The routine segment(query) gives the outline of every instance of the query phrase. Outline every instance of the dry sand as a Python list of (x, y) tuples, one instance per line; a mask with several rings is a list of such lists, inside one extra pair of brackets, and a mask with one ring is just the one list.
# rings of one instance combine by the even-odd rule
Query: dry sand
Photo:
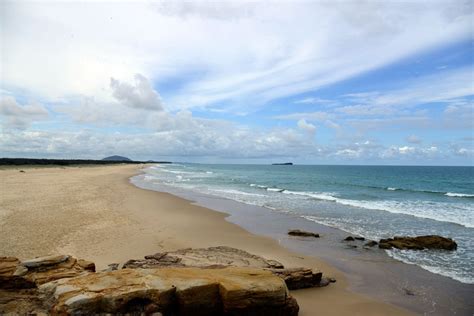
[(8, 168), (0, 171), (0, 256), (14, 256), (24, 259), (49, 254), (62, 253), (94, 261), (100, 270), (111, 263), (118, 263), (134, 258), (141, 258), (145, 255), (188, 247), (205, 247), (223, 245), (239, 248), (270, 259), (275, 259), (287, 266), (305, 266), (321, 269), (326, 276), (334, 276), (338, 281), (329, 287), (292, 291), (301, 308), (300, 315), (410, 315), (408, 311), (347, 290), (347, 281), (342, 273), (318, 259), (297, 254), (282, 247), (274, 240), (252, 234), (234, 224), (227, 222), (225, 214), (194, 205), (188, 201), (169, 194), (140, 189), (129, 183), (129, 178), (140, 171), (136, 165), (117, 165), (113, 166), (98, 166), (55, 168)]

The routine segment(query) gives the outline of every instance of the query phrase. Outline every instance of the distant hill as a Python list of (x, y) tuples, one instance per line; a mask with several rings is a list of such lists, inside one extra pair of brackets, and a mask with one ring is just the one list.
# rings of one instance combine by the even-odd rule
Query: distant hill
[(293, 165), (293, 163), (291, 162), (288, 162), (284, 163), (274, 163), (271, 165)]
[(101, 160), (103, 161), (132, 161), (132, 160), (126, 157), (115, 155), (107, 157), (106, 157)]

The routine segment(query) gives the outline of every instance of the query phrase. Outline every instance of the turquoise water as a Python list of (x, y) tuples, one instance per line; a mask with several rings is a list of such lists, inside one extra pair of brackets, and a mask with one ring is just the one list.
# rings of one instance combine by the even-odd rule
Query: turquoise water
[(385, 166), (309, 166), (231, 165), (179, 164), (159, 165), (147, 169), (145, 174), (140, 176), (139, 180), (154, 185), (180, 188), (227, 198), (241, 202), (265, 207), (278, 212), (288, 213), (306, 220), (334, 227), (375, 240), (396, 235), (414, 235), (437, 234), (455, 239), (458, 244), (457, 252), (433, 251), (386, 251), (390, 256), (407, 263), (416, 264), (432, 272), (444, 275), (465, 283), (474, 283), (474, 167), (427, 167)]

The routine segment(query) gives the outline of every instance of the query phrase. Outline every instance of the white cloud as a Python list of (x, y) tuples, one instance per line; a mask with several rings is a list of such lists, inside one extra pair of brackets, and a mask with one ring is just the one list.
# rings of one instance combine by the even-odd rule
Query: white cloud
[(155, 91), (147, 78), (140, 74), (136, 74), (134, 79), (135, 79), (134, 85), (111, 78), (110, 81), (110, 85), (114, 98), (123, 104), (130, 107), (144, 109), (159, 111), (163, 110), (163, 106), (160, 95)]
[(402, 146), (404, 147), (399, 147), (398, 149), (399, 153), (403, 155), (407, 154), (412, 153), (416, 150), (415, 149), (414, 147), (406, 146)]
[(273, 119), (282, 120), (297, 120), (306, 119), (316, 121), (325, 121), (332, 117), (326, 112), (318, 111), (314, 111), (316, 112), (298, 112), (289, 114), (274, 116)]
[(474, 100), (458, 99), (460, 100), (454, 100), (451, 104), (447, 105), (443, 113), (444, 126), (450, 128), (455, 128), (468, 129), (472, 131), (474, 128)]
[(455, 154), (462, 156), (473, 156), (474, 154), (474, 150), (472, 149), (462, 148), (460, 148), (455, 151)]
[(310, 123), (309, 123), (304, 119), (300, 119), (297, 123), (298, 128), (299, 128), (311, 134), (314, 134), (316, 130), (316, 126)]
[(23, 129), (28, 127), (32, 122), (46, 119), (48, 116), (48, 111), (41, 105), (36, 103), (32, 104), (22, 105), (18, 104), (15, 98), (11, 96), (0, 97), (0, 117), (4, 126), (8, 128), (16, 128)]
[(360, 157), (361, 153), (361, 150), (359, 149), (357, 150), (353, 149), (349, 149), (345, 148), (347, 149), (338, 150), (335, 154), (337, 156), (342, 156), (348, 158), (356, 158)]
[(405, 57), (470, 37), (472, 14), (468, 4), (460, 1), (418, 2), (340, 2), (336, 3), (316, 2), (254, 2), (216, 4), (207, 2), (150, 3), (144, 2), (80, 2), (54, 2), (45, 7), (41, 2), (9, 1), (2, 3), (2, 76), (6, 88), (18, 88), (49, 99), (77, 95), (92, 95), (101, 102), (107, 97), (104, 93), (109, 77), (131, 80), (135, 73), (140, 73), (159, 84), (178, 79), (180, 87), (167, 102), (173, 109), (209, 105), (217, 102), (238, 100), (253, 107), (259, 103), (312, 90), (388, 64)]
[(334, 106), (339, 104), (337, 102), (333, 100), (325, 99), (317, 97), (309, 97), (307, 98), (301, 99), (294, 102), (296, 104), (309, 104), (313, 105), (330, 106)]
[[(412, 109), (423, 104), (438, 102), (450, 104), (458, 104), (462, 101), (464, 97), (474, 95), (474, 86), (471, 82), (473, 77), (474, 68), (470, 66), (460, 68), (418, 78), (405, 82), (406, 87), (385, 92), (371, 91), (373, 92), (354, 93), (345, 95), (345, 101), (352, 104), (336, 108), (336, 112), (351, 116), (367, 116), (382, 117), (406, 114), (408, 109)], [(449, 113), (450, 108), (446, 109)]]

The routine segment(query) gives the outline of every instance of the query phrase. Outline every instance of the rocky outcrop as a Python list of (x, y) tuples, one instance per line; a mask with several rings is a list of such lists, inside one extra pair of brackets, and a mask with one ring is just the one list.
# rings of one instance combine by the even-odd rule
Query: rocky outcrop
[(140, 268), (150, 269), (168, 267), (195, 267), (216, 269), (230, 266), (260, 268), (267, 270), (280, 277), (285, 281), (288, 289), (296, 289), (329, 285), (327, 280), (322, 278), (322, 272), (307, 268), (297, 268), (285, 269), (282, 264), (274, 260), (269, 260), (264, 258), (239, 249), (223, 246), (218, 247), (202, 248), (194, 249), (190, 248), (178, 250), (173, 252), (159, 253), (153, 255), (149, 255), (140, 260), (130, 260), (125, 263), (123, 268), (131, 268), (135, 269)]
[(37, 286), (55, 280), (75, 277), (95, 271), (95, 265), (91, 262), (74, 258), (70, 256), (48, 256), (22, 261), (14, 257), (0, 257), (0, 314), (25, 315), (46, 315), (47, 311), (44, 308), (43, 303), (38, 294)]
[(408, 237), (397, 237), (386, 239), (381, 239), (379, 242), (379, 248), (384, 249), (389, 249), (394, 248), (400, 249), (417, 250), (430, 249), (453, 250), (457, 250), (457, 245), (455, 241), (451, 239), (435, 235), (426, 235), (428, 236)]
[(318, 238), (320, 237), (319, 234), (311, 232), (304, 231), (297, 229), (293, 230), (288, 231), (288, 235), (292, 236), (307, 237), (313, 237)]
[(346, 241), (354, 241), (355, 240), (354, 237), (350, 236), (348, 236), (343, 240)]
[(51, 256), (41, 257), (29, 260), (23, 261), (13, 257), (0, 257), (0, 288), (7, 289), (33, 288), (38, 285), (58, 279), (74, 277), (86, 272), (95, 272), (95, 267), (94, 263), (65, 255)]
[(62, 315), (68, 314), (123, 313), (141, 313), (150, 314), (158, 312), (167, 315), (297, 315), (299, 309), (295, 300), (290, 296), (283, 280), (269, 272), (259, 269), (236, 267), (227, 267), (219, 269), (177, 268), (166, 267), (157, 269), (125, 269), (114, 271), (93, 273), (70, 279), (64, 279), (44, 284), (39, 290), (47, 305), (48, 310), (53, 314)]
[(51, 256), (22, 261), (12, 257), (0, 257), (0, 314), (42, 314), (65, 315), (78, 314), (83, 315), (103, 313), (136, 315), (160, 313), (166, 315), (297, 315), (299, 307), (295, 299), (289, 295), (288, 289), (324, 286), (336, 280), (322, 278), (322, 273), (309, 268), (297, 268), (285, 269), (281, 263), (263, 258), (238, 249), (227, 247), (213, 247), (196, 249), (183, 249), (172, 252), (151, 255), (142, 260), (129, 260), (121, 270), (118, 263), (110, 265), (108, 271), (95, 272), (95, 265), (91, 262), (74, 258), (70, 256)]

